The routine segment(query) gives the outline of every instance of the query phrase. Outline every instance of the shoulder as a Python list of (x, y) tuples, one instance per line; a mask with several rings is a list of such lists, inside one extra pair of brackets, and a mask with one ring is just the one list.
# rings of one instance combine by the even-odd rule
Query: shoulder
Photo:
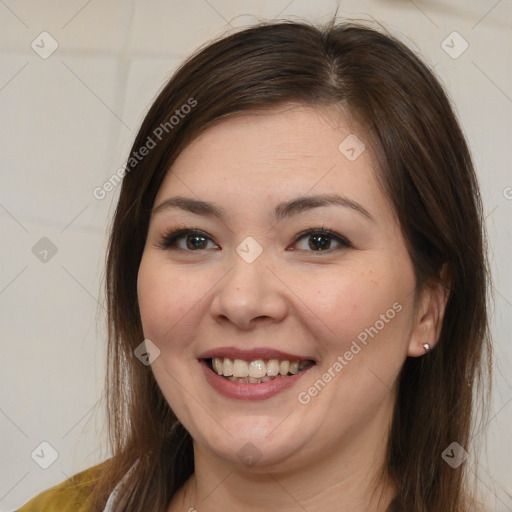
[(99, 465), (89, 468), (50, 488), (42, 492), (20, 508), (15, 512), (88, 512), (92, 511), (92, 506), (90, 496), (91, 491), (100, 473), (104, 462)]

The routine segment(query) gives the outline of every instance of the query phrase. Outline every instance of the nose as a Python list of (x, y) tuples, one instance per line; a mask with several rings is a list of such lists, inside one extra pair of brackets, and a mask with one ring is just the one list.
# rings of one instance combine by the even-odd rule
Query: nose
[(230, 322), (242, 330), (249, 330), (258, 325), (277, 323), (283, 320), (287, 313), (288, 307), (285, 295), (285, 287), (274, 271), (269, 267), (267, 259), (262, 255), (250, 264), (241, 257), (235, 253), (232, 259), (232, 268), (217, 285), (211, 307), (212, 317), (218, 322)]

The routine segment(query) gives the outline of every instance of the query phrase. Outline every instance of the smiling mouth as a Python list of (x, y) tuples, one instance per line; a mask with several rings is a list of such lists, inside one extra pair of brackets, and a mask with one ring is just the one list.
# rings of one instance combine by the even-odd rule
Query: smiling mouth
[(206, 364), (213, 372), (229, 381), (243, 383), (258, 384), (268, 382), (277, 379), (289, 377), (299, 373), (316, 364), (311, 360), (290, 360), (268, 359), (256, 359), (248, 361), (241, 359), (232, 359), (224, 357), (205, 358)]

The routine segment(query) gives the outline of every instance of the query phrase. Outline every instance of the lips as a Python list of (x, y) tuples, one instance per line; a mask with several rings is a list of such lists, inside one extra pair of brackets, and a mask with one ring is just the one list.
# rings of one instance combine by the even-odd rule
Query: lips
[(209, 350), (199, 355), (197, 359), (211, 359), (215, 357), (222, 358), (239, 359), (247, 361), (258, 359), (273, 359), (295, 361), (303, 361), (310, 360), (314, 361), (314, 357), (302, 356), (281, 351), (272, 348), (262, 347), (258, 347), (250, 349), (243, 349), (232, 347), (221, 347)]
[(249, 399), (261, 399), (268, 398), (294, 385), (296, 381), (314, 365), (315, 361), (311, 358), (301, 356), (283, 352), (268, 348), (238, 349), (230, 347), (225, 347), (204, 352), (199, 358), (207, 380), (212, 387), (221, 394), (230, 398)]

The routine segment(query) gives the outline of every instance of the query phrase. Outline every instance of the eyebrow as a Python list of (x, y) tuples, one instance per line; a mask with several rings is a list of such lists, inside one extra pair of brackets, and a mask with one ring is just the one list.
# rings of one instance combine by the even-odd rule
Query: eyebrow
[[(325, 206), (336, 205), (351, 209), (359, 213), (371, 221), (375, 220), (363, 206), (356, 202), (343, 196), (336, 194), (319, 194), (299, 197), (290, 201), (284, 202), (276, 206), (274, 216), (278, 221), (314, 208)], [(151, 213), (154, 215), (170, 208), (178, 208), (199, 215), (211, 216), (223, 219), (226, 213), (225, 209), (209, 202), (181, 196), (176, 196), (165, 200), (153, 209)]]

